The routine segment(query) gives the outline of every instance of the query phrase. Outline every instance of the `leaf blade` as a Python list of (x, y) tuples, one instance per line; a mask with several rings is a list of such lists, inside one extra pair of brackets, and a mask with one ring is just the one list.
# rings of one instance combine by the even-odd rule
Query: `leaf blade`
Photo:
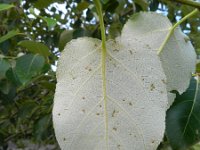
[[(199, 118), (200, 110), (199, 112), (200, 96), (200, 92), (199, 85), (198, 81), (193, 78), (192, 77), (190, 85), (186, 92), (185, 92), (181, 95), (178, 94), (173, 105), (172, 106), (167, 112), (166, 128), (167, 136), (170, 142), (170, 143), (174, 149), (185, 149), (199, 141), (200, 135), (196, 131), (200, 130), (199, 126), (200, 126)], [(177, 134), (172, 134), (175, 133)]]
[(24, 41), (20, 41), (18, 44), (18, 45), (28, 49), (30, 52), (34, 53), (38, 54), (37, 53), (45, 57), (49, 56), (50, 55), (49, 48), (45, 45), (42, 43), (37, 42), (33, 41), (25, 40)]
[(19, 30), (17, 30), (19, 29), (10, 31), (5, 35), (0, 37), (0, 43), (1, 43), (19, 34)]
[(14, 7), (14, 5), (7, 4), (1, 3), (0, 4), (0, 11), (7, 10)]

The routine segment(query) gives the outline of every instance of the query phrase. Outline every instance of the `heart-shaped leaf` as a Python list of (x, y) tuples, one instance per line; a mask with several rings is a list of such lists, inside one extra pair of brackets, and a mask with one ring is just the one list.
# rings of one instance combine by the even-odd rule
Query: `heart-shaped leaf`
[[(67, 150), (101, 150), (108, 149), (112, 150), (121, 149), (128, 150), (132, 149), (137, 150), (155, 150), (162, 139), (165, 129), (165, 114), (168, 107), (168, 93), (166, 83), (171, 79), (164, 75), (169, 71), (163, 70), (165, 64), (161, 62), (163, 53), (161, 57), (157, 55), (157, 51), (161, 46), (171, 26), (171, 24), (167, 18), (155, 13), (140, 13), (132, 17), (125, 26), (120, 37), (115, 40), (107, 41), (106, 66), (106, 78), (102, 76), (103, 58), (101, 46), (101, 41), (93, 38), (81, 38), (74, 40), (67, 44), (60, 58), (57, 73), (57, 82), (56, 89), (53, 112), (53, 120), (57, 139), (62, 149)], [(184, 38), (181, 32), (175, 32), (176, 35)], [(162, 52), (167, 51), (166, 46), (170, 44), (168, 42)], [(175, 44), (170, 45), (172, 49), (176, 48)], [(158, 21), (151, 19), (155, 17)], [(104, 81), (107, 85), (103, 86)], [(172, 61), (171, 55), (169, 61)], [(177, 68), (181, 70), (186, 68)]]

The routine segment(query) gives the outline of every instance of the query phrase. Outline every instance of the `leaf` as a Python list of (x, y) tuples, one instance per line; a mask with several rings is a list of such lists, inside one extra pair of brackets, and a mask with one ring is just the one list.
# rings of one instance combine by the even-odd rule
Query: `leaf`
[[(185, 39), (189, 39), (181, 30), (180, 28), (179, 28), (175, 30), (174, 34), (170, 39), (162, 52), (160, 56), (161, 58), (164, 70), (167, 77), (167, 88), (169, 92), (175, 90), (179, 92), (179, 94), (182, 94), (188, 87), (190, 82), (191, 74), (195, 72), (196, 60), (196, 54), (194, 49), (190, 41), (189, 41)], [(173, 102), (174, 97), (173, 99), (169, 99), (169, 107)]]
[(6, 35), (0, 37), (0, 43), (1, 43), (19, 34), (19, 30), (11, 30), (13, 31), (9, 31)]
[(150, 4), (150, 6), (149, 6), (151, 11), (156, 11), (157, 10), (159, 5), (159, 1), (157, 0), (152, 0)]
[(54, 1), (56, 0), (37, 0), (34, 5), (36, 8), (41, 9), (48, 7), (49, 5), (57, 1), (58, 0)]
[(135, 0), (134, 2), (139, 5), (142, 9), (142, 10), (147, 11), (148, 9), (149, 4), (148, 4), (147, 0)]
[(35, 110), (37, 109), (37, 103), (33, 101), (29, 100), (25, 100), (23, 104), (21, 105), (18, 113), (18, 116), (21, 120), (22, 119), (30, 118)]
[(89, 3), (85, 1), (82, 2), (78, 3), (77, 9), (80, 11), (82, 11), (86, 9), (87, 7), (88, 9)]
[(177, 98), (176, 98), (174, 103), (168, 111), (167, 113), (166, 126), (167, 136), (174, 150), (175, 149), (180, 150), (185, 149), (199, 141), (200, 141), (200, 121), (199, 123), (200, 117), (200, 108), (199, 110), (200, 102), (200, 93), (199, 84), (193, 77), (190, 84), (190, 85), (186, 92), (185, 92), (181, 95), (177, 95)]
[(109, 36), (108, 34), (109, 38), (109, 39), (113, 39), (118, 36), (120, 35), (120, 33), (122, 26), (120, 22), (115, 22), (111, 24), (109, 30)]
[(200, 73), (200, 63), (197, 63), (196, 66), (196, 73)]
[[(184, 39), (189, 38), (185, 34), (181, 32), (180, 28), (177, 28), (174, 33), (164, 47), (163, 51), (160, 55), (160, 60), (161, 58), (163, 68), (167, 78), (167, 81), (162, 81), (167, 83), (167, 87), (169, 100), (169, 106), (172, 104), (176, 94), (169, 93), (174, 90), (178, 91), (181, 94), (188, 88), (192, 72), (195, 72), (196, 56), (195, 51), (190, 41)], [(139, 41), (143, 43), (145, 47), (155, 49), (153, 50), (158, 50), (161, 44), (166, 37), (171, 27), (171, 23), (166, 19), (162, 22), (158, 21), (164, 18), (164, 16), (155, 16), (159, 23), (157, 26), (157, 22), (150, 17), (148, 17), (148, 13), (144, 13), (142, 18), (140, 15), (134, 15), (129, 22), (125, 25), (124, 30), (129, 30), (129, 31), (125, 38), (135, 40), (136, 35)], [(134, 30), (141, 28), (141, 30)], [(144, 25), (149, 24), (148, 26)], [(143, 26), (140, 24), (144, 24)]]
[(192, 147), (188, 150), (200, 150), (200, 143), (195, 144), (193, 147)]
[(7, 80), (5, 79), (1, 80), (0, 81), (0, 90), (3, 94), (8, 95), (13, 85)]
[[(122, 32), (121, 36), (113, 40), (107, 41), (106, 68), (106, 79), (102, 75), (102, 60), (104, 57), (102, 54), (101, 41), (93, 38), (81, 38), (74, 40), (67, 44), (59, 60), (57, 71), (57, 80), (56, 91), (54, 100), (53, 115), (53, 120), (56, 136), (62, 150), (84, 149), (82, 150), (94, 149), (98, 150), (107, 149), (114, 150), (118, 149), (131, 150), (129, 149), (140, 150), (146, 149), (151, 150), (155, 150), (161, 141), (165, 130), (165, 115), (168, 108), (168, 97), (175, 96), (167, 91), (168, 82), (172, 82), (168, 74), (176, 69), (175, 75), (180, 75), (176, 72), (185, 72), (188, 78), (190, 72), (185, 66), (193, 67), (191, 63), (185, 64), (188, 60), (184, 61), (183, 67), (176, 66), (179, 62), (174, 60), (167, 48), (180, 51), (180, 47), (177, 47), (177, 44), (183, 44), (184, 36), (178, 28), (174, 35), (179, 39), (171, 39), (166, 45), (161, 56), (157, 56), (157, 51), (161, 46), (172, 25), (167, 18), (155, 13), (141, 13), (135, 15), (126, 23)], [(174, 67), (166, 69), (168, 64), (165, 63), (164, 54), (168, 55), (167, 57), (170, 64), (174, 62)], [(194, 53), (188, 44), (188, 54), (190, 58), (195, 60)], [(180, 52), (180, 56), (186, 55), (183, 47), (183, 51)], [(175, 55), (177, 60), (180, 60), (179, 55)], [(104, 81), (107, 87), (101, 85)], [(106, 90), (106, 93), (101, 92)]]
[(60, 51), (63, 50), (67, 42), (68, 44), (69, 40), (70, 42), (73, 37), (73, 31), (75, 30), (64, 30), (61, 34), (59, 40), (59, 47)]
[(46, 22), (49, 29), (50, 29), (56, 26), (57, 22), (56, 20), (48, 17), (41, 17), (40, 15), (40, 19), (41, 18)]
[[(142, 149), (155, 150), (162, 139), (165, 128), (165, 113), (167, 106), (167, 95), (166, 86), (161, 80), (166, 80), (159, 57), (154, 49), (143, 46), (143, 40), (138, 37), (131, 33), (128, 26), (122, 32), (122, 36), (114, 41), (107, 42), (108, 55), (107, 53), (106, 75), (107, 93), (105, 103), (102, 91), (102, 81), (104, 81), (101, 76), (101, 41), (90, 38), (81, 38), (68, 43), (60, 58), (57, 73), (57, 82), (54, 104), (53, 115), (55, 132), (59, 143), (62, 149), (111, 149), (140, 150)], [(140, 27), (133, 29), (139, 32), (144, 28), (139, 21)], [(155, 17), (149, 13), (149, 16), (142, 14), (139, 17)], [(157, 15), (161, 21), (166, 21), (166, 18)], [(134, 35), (131, 37), (126, 37), (126, 35)], [(107, 109), (103, 108), (107, 104)], [(106, 129), (106, 123), (108, 126)]]
[(48, 128), (50, 124), (51, 117), (50, 115), (46, 115), (44, 116), (37, 121), (34, 126), (34, 130), (33, 134), (35, 139), (38, 141), (44, 140), (44, 137), (47, 137), (44, 135), (48, 134)]
[(106, 11), (113, 13), (114, 13), (116, 9), (119, 5), (119, 2), (116, 0), (111, 0), (109, 1), (103, 5), (103, 9)]
[(37, 75), (41, 72), (44, 65), (45, 61), (44, 57), (41, 56), (37, 54), (36, 55), (28, 54), (29, 55), (24, 55), (20, 57), (17, 59), (15, 68), (12, 68), (8, 70), (6, 74), (7, 78), (13, 82), (16, 86), (24, 85), (32, 79), (32, 77), (36, 76)]
[(6, 4), (0, 3), (0, 11), (7, 10), (14, 7), (14, 5)]
[(18, 77), (14, 68), (10, 68), (6, 73), (6, 77), (16, 86), (20, 86), (21, 84), (19, 77)]
[(2, 58), (0, 58), (0, 80), (5, 77), (6, 70), (7, 71), (10, 67), (10, 65), (8, 61)]
[(28, 49), (30, 52), (42, 55), (45, 57), (49, 56), (50, 55), (49, 48), (45, 45), (42, 43), (37, 42), (33, 41), (25, 40), (24, 41), (20, 41), (18, 44), (18, 45)]
[(16, 64), (15, 70), (18, 77), (21, 83), (24, 84), (29, 81), (32, 77), (37, 75), (42, 69), (44, 65), (45, 61), (44, 57), (41, 56), (37, 54), (36, 55), (28, 54), (29, 55), (25, 55), (17, 59)]

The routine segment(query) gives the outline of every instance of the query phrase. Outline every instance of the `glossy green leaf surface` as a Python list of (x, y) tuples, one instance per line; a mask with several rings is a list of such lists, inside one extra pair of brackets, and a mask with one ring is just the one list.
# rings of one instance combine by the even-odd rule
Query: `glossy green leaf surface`
[(9, 31), (6, 35), (0, 37), (0, 43), (1, 43), (19, 34), (19, 30), (11, 30), (13, 31)]
[(0, 79), (4, 78), (7, 70), (10, 68), (10, 65), (8, 61), (2, 58), (0, 58)]
[(35, 55), (30, 54), (22, 56), (21, 57), (17, 59), (16, 64), (15, 71), (21, 83), (24, 84), (29, 81), (32, 77), (36, 75), (40, 72), (41, 72), (42, 69), (44, 65), (45, 60), (44, 57), (41, 56), (37, 54)]
[(25, 40), (24, 41), (20, 41), (18, 44), (18, 45), (23, 47), (25, 48), (29, 51), (33, 53), (39, 54), (46, 57), (50, 55), (49, 48), (45, 45), (42, 43), (37, 42), (33, 41)]
[(0, 11), (6, 10), (11, 8), (15, 6), (13, 5), (0, 3)]
[(44, 67), (45, 60), (43, 56), (36, 54), (35, 55), (31, 54), (27, 54), (20, 57), (16, 60), (16, 66), (14, 68), (10, 68), (6, 73), (7, 78), (14, 84), (17, 86), (24, 85), (29, 82), (32, 78), (33, 77), (40, 74), (42, 72), (42, 68)]
[(177, 96), (174, 103), (168, 111), (167, 114), (166, 122), (167, 122), (166, 126), (167, 136), (173, 148), (177, 150), (187, 149), (190, 146), (196, 143), (200, 138), (200, 109), (200, 93), (199, 84), (193, 77), (190, 84), (190, 85), (186, 92), (185, 92), (181, 95), (177, 95)]

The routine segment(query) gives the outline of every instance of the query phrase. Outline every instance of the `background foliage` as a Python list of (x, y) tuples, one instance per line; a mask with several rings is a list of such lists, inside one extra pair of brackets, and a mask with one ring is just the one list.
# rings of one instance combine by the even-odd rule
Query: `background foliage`
[[(11, 141), (16, 143), (18, 147), (24, 148), (24, 144), (23, 140), (29, 140), (38, 144), (50, 144), (57, 145), (53, 130), (51, 113), (56, 81), (55, 72), (57, 60), (66, 43), (75, 38), (86, 36), (100, 38), (100, 29), (97, 14), (92, 0), (0, 0), (0, 148), (6, 149)], [(187, 92), (180, 96), (177, 93), (177, 99), (167, 113), (167, 128), (165, 138), (159, 149), (171, 146), (175, 149), (187, 149), (192, 145), (200, 141), (200, 104), (200, 94), (197, 94), (196, 100), (194, 97), (196, 89), (196, 83), (193, 79)], [(173, 24), (190, 12), (195, 8), (187, 5), (168, 0), (101, 0), (103, 6), (104, 16), (104, 20), (107, 32), (107, 38), (114, 38), (119, 35), (122, 28), (127, 19), (134, 13), (141, 11), (156, 11), (168, 16)], [(181, 27), (184, 32), (190, 37), (197, 53), (200, 54), (200, 13), (186, 21)], [(197, 72), (200, 73), (200, 63), (197, 66)], [(188, 98), (190, 104), (184, 105)], [(200, 8), (200, 4), (197, 4), (196, 8)], [(54, 149), (60, 149), (56, 145)]]

